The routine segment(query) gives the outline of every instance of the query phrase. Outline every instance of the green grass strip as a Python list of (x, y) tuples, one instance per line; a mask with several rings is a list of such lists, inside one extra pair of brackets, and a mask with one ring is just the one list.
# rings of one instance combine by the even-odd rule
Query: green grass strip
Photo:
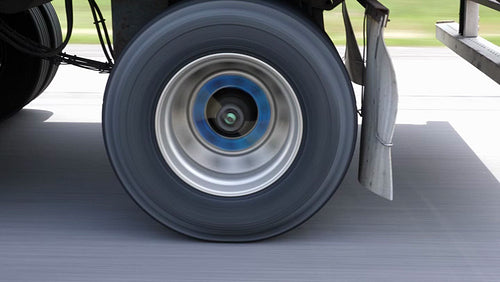
[[(390, 9), (390, 21), (386, 30), (386, 41), (388, 45), (395, 46), (444, 46), (435, 39), (435, 22), (441, 20), (453, 20), (458, 22), (459, 10), (459, 0), (382, 0), (380, 1)], [(71, 43), (84, 43), (95, 44), (99, 42), (94, 29), (92, 16), (86, 0), (74, 0), (74, 12), (75, 28)], [(480, 8), (480, 35), (500, 46), (500, 13), (485, 7)], [(326, 31), (336, 45), (345, 45), (345, 36), (340, 6), (334, 10), (325, 12), (325, 21)], [(363, 8), (354, 0), (346, 0), (356, 34), (362, 45), (362, 36)], [(96, 0), (107, 19), (107, 25), (111, 30), (111, 5), (109, 0)], [(54, 0), (53, 2), (64, 28), (66, 24), (64, 9), (64, 0)]]

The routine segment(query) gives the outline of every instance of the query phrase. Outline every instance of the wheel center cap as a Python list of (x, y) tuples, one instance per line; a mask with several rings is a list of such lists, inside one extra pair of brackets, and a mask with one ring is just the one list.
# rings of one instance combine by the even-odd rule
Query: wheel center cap
[(234, 113), (230, 112), (231, 113), (227, 113), (225, 118), (224, 120), (227, 125), (232, 125), (237, 121), (237, 117)]

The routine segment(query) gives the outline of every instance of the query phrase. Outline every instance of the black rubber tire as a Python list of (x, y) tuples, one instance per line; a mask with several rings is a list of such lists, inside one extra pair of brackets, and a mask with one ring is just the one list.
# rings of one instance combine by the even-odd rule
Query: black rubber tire
[[(161, 15), (145, 28), (127, 47), (113, 71), (107, 85), (103, 108), (103, 128), (106, 146), (111, 163), (123, 185), (138, 205), (158, 221), (184, 234), (204, 240), (236, 242), (262, 240), (282, 233), (300, 225), (324, 205), (340, 184), (350, 163), (356, 140), (357, 122), (353, 90), (344, 66), (332, 43), (323, 32), (300, 14), (279, 4), (263, 1), (218, 0), (214, 1), (184, 3)], [(264, 190), (242, 197), (222, 197), (206, 194), (189, 186), (176, 176), (161, 155), (155, 136), (154, 122), (156, 105), (163, 89), (176, 71), (197, 58), (220, 52), (235, 52), (253, 56), (268, 63), (281, 73), (293, 87), (301, 106), (304, 126), (303, 139), (297, 156), (288, 171), (278, 180)]]
[[(1, 61), (0, 78), (1, 91), (0, 98), (0, 119), (5, 119), (19, 111), (27, 104), (42, 93), (55, 75), (57, 70), (57, 66), (47, 60), (28, 55), (15, 49), (4, 42), (0, 42), (2, 46), (0, 52)], [(54, 22), (52, 11), (55, 15), (55, 12), (49, 2), (40, 7), (36, 7), (16, 14), (4, 14), (0, 15), (9, 25), (20, 33), (45, 46), (49, 46), (53, 47), (61, 42), (54, 37), (58, 36), (56, 25), (60, 27), (59, 22)]]
[[(51, 3), (47, 3), (40, 6), (39, 8), (43, 16), (48, 28), (50, 39), (50, 47), (55, 48), (59, 47), (62, 43), (63, 38), (62, 37), (62, 31), (60, 22), (56, 12), (52, 4)], [(41, 90), (39, 93), (40, 94), (48, 87), (54, 78), (57, 72), (59, 64), (54, 63), (50, 63), (48, 73)]]

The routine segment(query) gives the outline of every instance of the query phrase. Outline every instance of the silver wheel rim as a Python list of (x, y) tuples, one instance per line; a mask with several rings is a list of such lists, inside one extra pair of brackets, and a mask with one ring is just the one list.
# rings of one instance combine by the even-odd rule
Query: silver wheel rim
[[(187, 184), (203, 192), (217, 196), (232, 197), (248, 195), (265, 189), (281, 177), (289, 168), (296, 156), (302, 139), (303, 125), (300, 105), (291, 86), (281, 74), (268, 64), (251, 56), (234, 53), (219, 53), (200, 58), (188, 64), (174, 75), (163, 90), (156, 109), (155, 124), (156, 137), (161, 154), (173, 172)], [(213, 98), (216, 92), (227, 88), (238, 88), (251, 96), (257, 106), (258, 114), (254, 121), (245, 120), (246, 124), (256, 123), (244, 136), (229, 137), (217, 132), (207, 121), (207, 101)], [(234, 123), (232, 113), (228, 120)]]

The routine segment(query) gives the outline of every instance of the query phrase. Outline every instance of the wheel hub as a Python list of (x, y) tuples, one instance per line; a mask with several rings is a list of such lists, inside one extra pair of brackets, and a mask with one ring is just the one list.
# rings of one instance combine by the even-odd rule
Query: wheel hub
[(208, 122), (212, 129), (223, 137), (232, 138), (238, 138), (246, 135), (253, 129), (257, 121), (258, 113), (258, 109), (254, 100), (250, 94), (240, 89), (229, 87), (220, 89), (209, 98), (205, 110)]
[(196, 129), (203, 139), (202, 141), (218, 150), (233, 152), (245, 150), (250, 148), (256, 144), (265, 134), (270, 124), (271, 112), (270, 102), (263, 89), (251, 80), (240, 75), (231, 75), (223, 74), (215, 77), (202, 84), (200, 91), (196, 95), (192, 112)]
[(213, 195), (230, 197), (247, 195), (264, 189), (282, 176), (292, 163), (297, 153), (302, 137), (302, 116), (299, 104), (293, 90), (284, 77), (273, 68), (262, 61), (246, 55), (231, 53), (222, 53), (203, 57), (188, 64), (173, 76), (165, 88), (158, 103), (156, 117), (156, 135), (160, 151), (171, 169), (185, 182), (196, 189)]
[(228, 104), (223, 106), (217, 114), (217, 118), (212, 119), (216, 121), (209, 120), (210, 126), (211, 124), (215, 131), (222, 135), (226, 137), (230, 137), (241, 136), (245, 134), (245, 132), (239, 132), (243, 126), (246, 121), (243, 111), (236, 105), (232, 104)]

